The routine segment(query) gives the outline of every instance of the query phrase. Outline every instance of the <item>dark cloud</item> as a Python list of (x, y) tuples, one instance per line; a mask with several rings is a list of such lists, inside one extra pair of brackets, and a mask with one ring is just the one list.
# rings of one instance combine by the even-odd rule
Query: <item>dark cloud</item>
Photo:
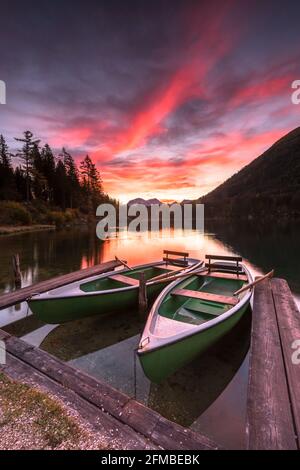
[[(106, 172), (107, 178), (112, 180), (112, 173), (123, 169), (135, 170), (140, 161), (144, 161), (144, 168), (168, 168), (172, 171), (187, 166), (189, 161), (200, 161), (203, 155), (206, 166), (210, 156), (216, 164), (215, 149), (232, 148), (227, 144), (228, 135), (233, 135), (233, 142), (241, 136), (251, 139), (263, 132), (281, 130), (298, 125), (295, 108), (290, 108), (290, 81), (300, 77), (299, 34), (300, 3), (291, 1), (283, 2), (224, 1), (162, 0), (156, 1), (130, 0), (126, 1), (74, 0), (5, 0), (1, 2), (0, 55), (0, 78), (7, 83), (7, 105), (0, 109), (0, 129), (14, 146), (13, 137), (29, 127), (40, 137), (58, 150), (63, 144), (79, 158), (89, 151)], [(182, 187), (194, 184), (191, 171), (184, 181), (180, 180)], [(153, 182), (165, 178), (161, 175), (153, 175)], [(160, 187), (171, 183), (167, 178)], [(220, 161), (231, 161), (220, 155)]]

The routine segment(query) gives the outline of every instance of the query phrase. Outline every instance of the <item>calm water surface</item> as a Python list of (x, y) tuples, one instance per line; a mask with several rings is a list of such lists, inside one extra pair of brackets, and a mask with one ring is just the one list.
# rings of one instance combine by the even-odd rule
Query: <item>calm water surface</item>
[[(98, 378), (104, 379), (113, 386), (147, 404), (168, 418), (197, 431), (202, 431), (227, 448), (242, 448), (245, 422), (249, 337), (251, 318), (250, 311), (233, 331), (223, 339), (206, 354), (172, 376), (159, 385), (153, 384), (145, 377), (139, 364), (134, 355), (145, 320), (134, 311), (121, 315), (108, 312), (104, 315), (76, 321), (61, 325), (46, 325), (38, 321), (28, 309), (27, 304), (23, 303), (0, 312), (0, 326), (32, 344), (37, 345), (60, 358)], [(22, 286), (111, 259), (116, 255), (126, 260), (132, 265), (160, 259), (164, 248), (189, 252), (192, 257), (203, 258), (206, 253), (219, 254), (240, 254), (255, 275), (275, 267), (276, 275), (287, 279), (298, 302), (300, 294), (300, 273), (298, 269), (300, 257), (299, 239), (300, 229), (287, 227), (264, 229), (251, 225), (222, 225), (206, 227), (205, 235), (195, 231), (179, 231), (135, 234), (123, 233), (104, 242), (99, 241), (92, 232), (83, 229), (28, 233), (0, 238), (0, 291), (5, 292), (12, 290), (11, 256), (15, 253), (21, 254)], [(134, 380), (134, 370), (136, 366), (136, 384)]]

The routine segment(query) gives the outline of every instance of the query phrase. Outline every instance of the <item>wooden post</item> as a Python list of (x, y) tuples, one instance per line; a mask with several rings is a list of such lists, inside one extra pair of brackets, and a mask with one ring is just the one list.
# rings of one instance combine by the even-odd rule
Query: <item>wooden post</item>
[(21, 278), (20, 263), (19, 254), (14, 254), (12, 258), (12, 260), (14, 276), (15, 287), (18, 289), (21, 288)]
[(139, 303), (139, 313), (140, 313), (144, 314), (147, 309), (147, 303), (148, 305), (147, 298), (147, 290), (146, 286), (145, 273), (143, 272), (141, 272), (139, 278), (139, 297), (138, 301)]

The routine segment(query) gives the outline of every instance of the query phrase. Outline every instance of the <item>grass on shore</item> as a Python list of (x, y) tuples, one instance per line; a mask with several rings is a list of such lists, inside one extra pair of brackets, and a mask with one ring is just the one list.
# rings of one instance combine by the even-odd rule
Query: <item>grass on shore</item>
[(36, 390), (25, 384), (12, 381), (0, 372), (0, 449), (59, 449), (82, 448), (88, 440), (88, 435), (78, 424), (73, 416), (68, 415), (59, 402), (40, 391)]

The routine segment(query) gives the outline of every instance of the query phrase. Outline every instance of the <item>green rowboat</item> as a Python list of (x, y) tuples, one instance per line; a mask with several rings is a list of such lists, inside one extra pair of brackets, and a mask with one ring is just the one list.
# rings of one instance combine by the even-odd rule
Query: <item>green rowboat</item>
[(167, 257), (162, 260), (138, 266), (133, 269), (125, 269), (109, 272), (101, 275), (95, 276), (60, 287), (41, 294), (35, 295), (28, 300), (29, 307), (34, 314), (45, 323), (58, 324), (94, 315), (98, 315), (103, 313), (125, 311), (138, 305), (139, 278), (141, 272), (144, 272), (146, 282), (148, 299), (153, 300), (161, 291), (166, 285), (166, 281), (153, 284), (149, 283), (149, 280), (158, 276), (174, 273), (176, 276), (176, 271), (187, 272), (198, 268), (203, 264), (199, 260), (188, 258), (172, 260)]
[(160, 293), (151, 310), (139, 344), (138, 355), (145, 374), (152, 381), (158, 383), (191, 361), (200, 354), (204, 352), (235, 326), (247, 309), (252, 295), (251, 289), (246, 291), (235, 297), (234, 293), (246, 284), (252, 282), (251, 274), (244, 264), (229, 261), (225, 261), (222, 265), (210, 262), (207, 268), (203, 268), (203, 272), (195, 274), (176, 280), (170, 284)]

